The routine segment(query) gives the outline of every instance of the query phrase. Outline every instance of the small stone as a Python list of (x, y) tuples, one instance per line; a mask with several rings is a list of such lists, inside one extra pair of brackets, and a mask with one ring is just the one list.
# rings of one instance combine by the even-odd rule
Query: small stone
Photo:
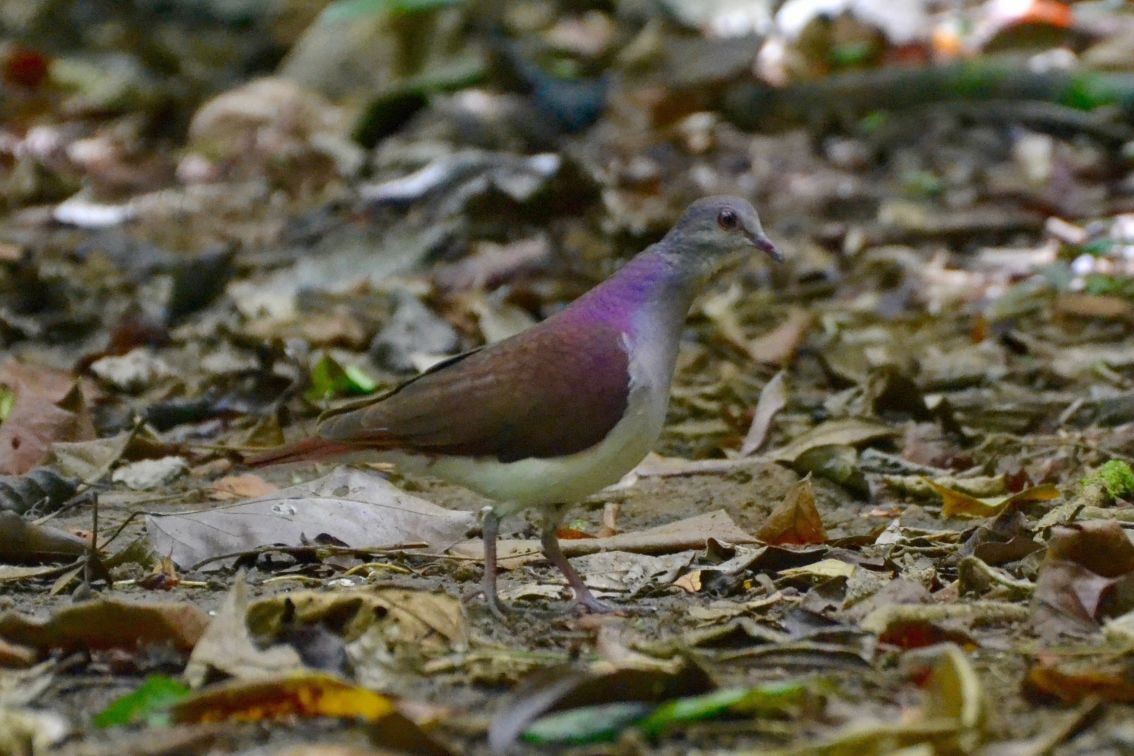
[(112, 482), (121, 483), (134, 490), (151, 490), (167, 485), (188, 471), (188, 464), (182, 457), (168, 456), (159, 459), (143, 460), (126, 465), (116, 469), (112, 475)]
[(148, 349), (136, 349), (122, 356), (105, 357), (91, 364), (91, 370), (100, 380), (121, 391), (128, 393), (137, 393), (150, 387), (159, 381), (174, 375), (172, 368)]

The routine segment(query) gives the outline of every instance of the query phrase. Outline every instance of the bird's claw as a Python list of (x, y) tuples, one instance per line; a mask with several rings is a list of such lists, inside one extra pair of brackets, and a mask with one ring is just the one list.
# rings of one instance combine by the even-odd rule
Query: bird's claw
[(508, 618), (511, 613), (511, 609), (505, 604), (501, 603), (498, 596), (486, 593), (485, 598), (487, 607), (492, 615), (499, 621), (503, 623), (507, 622)]
[(616, 608), (602, 602), (597, 599), (588, 591), (576, 594), (575, 603), (578, 606), (583, 608), (591, 613), (600, 614), (607, 614), (616, 611)]

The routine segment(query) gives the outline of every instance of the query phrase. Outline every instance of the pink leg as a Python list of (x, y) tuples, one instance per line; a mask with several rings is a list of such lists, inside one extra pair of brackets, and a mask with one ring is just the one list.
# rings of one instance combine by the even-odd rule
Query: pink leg
[(483, 581), (483, 591), (488, 608), (497, 619), (504, 621), (507, 609), (500, 603), (497, 591), (497, 541), (500, 519), (496, 512), (489, 510), (485, 516), (482, 531), (484, 544), (485, 562)]
[(541, 538), (542, 547), (546, 556), (564, 575), (574, 592), (576, 602), (595, 613), (608, 613), (614, 609), (599, 601), (591, 592), (563, 554), (555, 533), (558, 519), (549, 517), (545, 521)]

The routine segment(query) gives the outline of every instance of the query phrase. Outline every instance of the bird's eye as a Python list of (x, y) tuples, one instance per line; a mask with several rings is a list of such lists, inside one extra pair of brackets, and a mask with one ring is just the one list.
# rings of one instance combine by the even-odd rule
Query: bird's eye
[(739, 224), (738, 216), (734, 210), (727, 208), (720, 211), (717, 218), (717, 222), (721, 228), (727, 231), (732, 231), (737, 229)]

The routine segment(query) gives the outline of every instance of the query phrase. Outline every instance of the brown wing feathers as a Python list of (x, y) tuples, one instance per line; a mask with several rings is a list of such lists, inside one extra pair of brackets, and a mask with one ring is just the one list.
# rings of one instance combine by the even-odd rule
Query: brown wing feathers
[(413, 452), (495, 457), (505, 463), (529, 457), (548, 458), (579, 452), (600, 442), (625, 413), (629, 392), (628, 356), (617, 328), (594, 324), (586, 329), (554, 327), (537, 328), (488, 348), (463, 355), (398, 387), (391, 393), (367, 403), (328, 413), (320, 420), (319, 433), (327, 441), (382, 449), (401, 448)]

